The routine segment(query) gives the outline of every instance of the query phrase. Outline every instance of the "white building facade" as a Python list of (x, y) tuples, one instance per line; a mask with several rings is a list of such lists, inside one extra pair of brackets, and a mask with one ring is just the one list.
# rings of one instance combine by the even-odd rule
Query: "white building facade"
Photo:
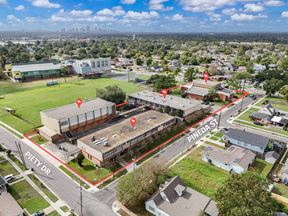
[(107, 58), (101, 58), (91, 59), (79, 60), (75, 60), (72, 65), (73, 67), (74, 72), (80, 75), (85, 76), (105, 76), (110, 74), (111, 72), (111, 58), (109, 57)]

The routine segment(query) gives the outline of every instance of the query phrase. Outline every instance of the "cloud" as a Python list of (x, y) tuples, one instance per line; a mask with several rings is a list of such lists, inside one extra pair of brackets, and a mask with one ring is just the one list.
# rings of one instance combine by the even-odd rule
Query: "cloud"
[(265, 2), (264, 1), (264, 5), (274, 7), (279, 7), (284, 5), (284, 2), (277, 0), (269, 0)]
[(25, 7), (23, 5), (19, 5), (14, 8), (16, 11), (21, 11), (25, 9)]
[(3, 5), (7, 3), (7, 0), (0, 0), (0, 5)]
[(170, 1), (168, 0), (150, 0), (149, 3), (149, 9), (152, 10), (166, 11), (170, 11), (174, 9), (173, 7), (168, 7), (167, 5), (167, 8), (164, 4), (164, 3)]
[(60, 10), (60, 11), (50, 17), (50, 21), (55, 22), (99, 22), (106, 22), (115, 21), (116, 19), (112, 16), (108, 16), (109, 13), (105, 13), (105, 16), (103, 15), (104, 13), (103, 12), (99, 13), (102, 15), (95, 14), (97, 15), (93, 15), (93, 12), (90, 10), (78, 10), (66, 11), (63, 9)]
[(20, 19), (19, 19), (15, 16), (11, 14), (6, 16), (8, 17), (6, 18), (9, 23), (15, 23), (20, 22)]
[(223, 9), (222, 12), (225, 16), (226, 15), (230, 16), (236, 13), (237, 11), (237, 9), (233, 8), (225, 8), (227, 9)]
[(262, 5), (252, 4), (245, 4), (244, 6), (245, 10), (243, 11), (248, 12), (259, 12), (264, 10), (265, 9)]
[(288, 18), (288, 11), (284, 11), (281, 13), (281, 17), (286, 18)]
[(29, 23), (36, 23), (37, 22), (37, 18), (35, 17), (25, 17), (25, 21)]
[(214, 10), (222, 7), (227, 5), (231, 5), (237, 2), (237, 0), (180, 0), (180, 3), (185, 11), (197, 12), (201, 12), (214, 11)]
[(217, 22), (221, 21), (221, 16), (222, 15), (211, 12), (208, 12), (207, 14), (209, 17), (210, 21)]
[(48, 0), (27, 0), (31, 2), (33, 6), (43, 8), (59, 8), (61, 7), (60, 4), (56, 3), (52, 3)]
[(184, 20), (184, 19), (183, 15), (179, 14), (174, 14), (171, 19), (175, 21), (180, 21)]
[(90, 10), (73, 10), (69, 12), (69, 15), (75, 18), (76, 17), (87, 17), (93, 14), (94, 13)]
[(249, 21), (254, 20), (260, 18), (267, 18), (267, 16), (265, 15), (260, 14), (256, 15), (241, 13), (239, 14), (235, 14), (231, 16), (231, 20), (236, 21)]
[(111, 9), (106, 9), (108, 8), (99, 11), (98, 10), (97, 15), (102, 16), (110, 16), (112, 17), (117, 16), (121, 16), (125, 14), (125, 12), (121, 6), (116, 6)]
[(159, 14), (155, 11), (146, 12), (144, 11), (145, 12), (140, 12), (128, 11), (124, 17), (124, 19), (129, 20), (149, 20), (154, 18), (158, 18), (159, 16)]
[(135, 0), (122, 0), (121, 3), (124, 4), (133, 4), (137, 1)]

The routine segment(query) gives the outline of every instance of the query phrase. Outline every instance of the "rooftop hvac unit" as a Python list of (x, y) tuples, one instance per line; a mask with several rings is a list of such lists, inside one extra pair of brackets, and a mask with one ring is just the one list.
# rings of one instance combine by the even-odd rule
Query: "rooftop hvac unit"
[(100, 140), (97, 140), (93, 142), (94, 145), (98, 145), (102, 143), (101, 142)]

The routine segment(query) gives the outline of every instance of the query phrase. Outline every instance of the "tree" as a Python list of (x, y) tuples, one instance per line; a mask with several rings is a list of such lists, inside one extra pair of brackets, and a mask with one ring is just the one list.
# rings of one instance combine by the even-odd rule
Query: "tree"
[(138, 65), (142, 65), (143, 62), (139, 56), (137, 59), (136, 57), (136, 64)]
[(151, 161), (144, 164), (136, 170), (126, 175), (120, 179), (116, 189), (117, 193), (117, 198), (122, 204), (131, 209), (135, 209), (143, 206), (145, 201), (153, 195), (158, 188), (159, 184), (164, 182), (167, 172), (167, 168), (159, 163)]
[(77, 162), (80, 167), (82, 167), (82, 164), (85, 158), (85, 157), (81, 151), (77, 156), (76, 159)]
[(288, 85), (286, 85), (282, 87), (279, 91), (279, 93), (283, 95), (286, 100), (288, 101)]
[(168, 89), (176, 85), (176, 83), (175, 76), (171, 74), (167, 75), (163, 75), (155, 74), (156, 75), (152, 75), (147, 81), (147, 84), (151, 84), (153, 87), (155, 91), (161, 91), (163, 89)]
[(153, 61), (151, 57), (149, 57), (146, 61), (147, 66), (151, 66), (153, 62)]
[(272, 80), (266, 80), (263, 86), (263, 88), (268, 96), (274, 95), (277, 91), (279, 91), (282, 86), (284, 85), (284, 81), (275, 79), (275, 78), (270, 79)]
[(196, 77), (196, 74), (194, 68), (187, 68), (189, 69), (185, 72), (184, 77), (184, 81), (188, 82), (192, 82)]
[(243, 175), (232, 175), (228, 181), (217, 191), (216, 196), (217, 205), (221, 216), (259, 216), (273, 216), (275, 211), (280, 208), (278, 203), (271, 197), (271, 193), (267, 192), (268, 186), (268, 181), (253, 173), (248, 172)]
[(101, 99), (107, 100), (113, 102), (117, 104), (123, 103), (124, 102), (126, 98), (126, 94), (121, 88), (116, 85), (112, 85), (114, 86), (108, 86), (103, 89), (100, 89), (96, 90), (96, 97), (103, 98)]
[(279, 64), (279, 68), (282, 70), (288, 71), (288, 57), (286, 57), (282, 59)]

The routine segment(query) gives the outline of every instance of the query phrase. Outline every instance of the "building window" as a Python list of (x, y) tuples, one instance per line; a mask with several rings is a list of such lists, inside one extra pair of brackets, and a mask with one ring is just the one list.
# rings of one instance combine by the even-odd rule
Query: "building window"
[(99, 69), (100, 65), (100, 61), (97, 61), (97, 66)]
[(95, 62), (92, 62), (92, 68), (95, 68)]
[(102, 61), (102, 67), (104, 67), (105, 63), (104, 65), (104, 61)]
[(108, 60), (105, 60), (105, 66), (108, 66)]

